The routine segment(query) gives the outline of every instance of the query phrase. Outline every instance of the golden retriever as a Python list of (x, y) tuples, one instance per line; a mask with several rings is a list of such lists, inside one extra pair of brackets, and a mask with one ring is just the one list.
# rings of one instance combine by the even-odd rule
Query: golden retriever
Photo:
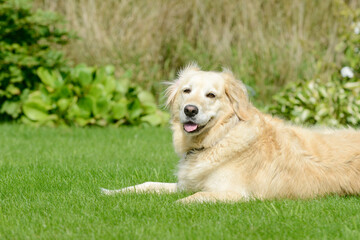
[(201, 71), (197, 65), (191, 64), (180, 72), (177, 79), (171, 83), (167, 91), (168, 103), (172, 116), (173, 143), (177, 154), (181, 157), (177, 173), (178, 183), (165, 183), (149, 182), (117, 190), (102, 190), (106, 194), (134, 191), (139, 192), (163, 192), (192, 191), (197, 193), (178, 201), (185, 203), (194, 202), (214, 202), (219, 201), (230, 202), (254, 199), (295, 198), (311, 198), (328, 194), (336, 194), (340, 195), (360, 193), (360, 132), (351, 129), (337, 130), (313, 128), (305, 128), (292, 125), (257, 110), (249, 101), (247, 91), (243, 83), (237, 80), (230, 71), (216, 72)]

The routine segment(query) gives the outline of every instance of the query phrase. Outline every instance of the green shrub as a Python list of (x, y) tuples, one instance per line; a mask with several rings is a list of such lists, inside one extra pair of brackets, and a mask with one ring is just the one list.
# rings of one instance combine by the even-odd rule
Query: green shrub
[(168, 114), (157, 109), (156, 102), (152, 94), (133, 84), (125, 76), (120, 79), (115, 79), (113, 65), (100, 68), (81, 65), (72, 68), (67, 65), (62, 52), (54, 50), (54, 46), (66, 44), (72, 36), (70, 33), (57, 27), (62, 22), (61, 17), (51, 12), (45, 12), (41, 11), (33, 12), (27, 1), (13, 0), (0, 0), (0, 120), (20, 119), (25, 123), (35, 125), (74, 125), (78, 126), (93, 125), (103, 126), (112, 125), (118, 126), (123, 124), (132, 125), (150, 125), (155, 126), (165, 124), (168, 120)]
[(342, 5), (341, 14), (352, 23), (348, 26), (342, 26), (344, 30), (342, 41), (338, 44), (337, 49), (344, 53), (343, 66), (341, 69), (335, 69), (330, 80), (325, 81), (322, 79), (308, 80), (290, 84), (272, 98), (276, 102), (268, 109), (271, 113), (292, 121), (296, 123), (315, 124), (322, 124), (332, 126), (349, 126), (360, 127), (360, 9), (354, 10)]
[(290, 120), (296, 123), (315, 124), (321, 124), (331, 126), (347, 125), (354, 126), (360, 126), (360, 81), (356, 80), (347, 81), (349, 80), (340, 81), (337, 79), (333, 79), (324, 84), (323, 82), (318, 79), (295, 83), (293, 83), (286, 87), (285, 90), (274, 96), (276, 103), (270, 107), (270, 112), (274, 114)]
[(70, 33), (57, 27), (62, 21), (60, 17), (52, 12), (32, 11), (28, 1), (14, 0), (0, 0), (0, 98), (0, 119), (5, 120), (19, 118), (21, 113), (21, 100), (25, 89), (32, 90), (37, 88), (40, 81), (35, 71), (40, 67), (60, 69), (66, 67), (62, 52), (54, 50), (54, 46), (66, 44), (71, 36)]
[(56, 70), (50, 71), (42, 67), (37, 70), (37, 74), (41, 80), (38, 90), (31, 91), (27, 91), (22, 100), (23, 102), (22, 108), (24, 115), (20, 118), (24, 123), (40, 125), (75, 125), (80, 126), (91, 125), (106, 126), (110, 125), (117, 126), (125, 124), (130, 125), (147, 125), (156, 126), (166, 124), (169, 119), (169, 115), (162, 111), (158, 110), (155, 99), (151, 93), (143, 90), (138, 86), (130, 83), (129, 76), (124, 76), (120, 79), (114, 79), (114, 66), (108, 66), (100, 68), (90, 67), (83, 65), (78, 65), (65, 74)]

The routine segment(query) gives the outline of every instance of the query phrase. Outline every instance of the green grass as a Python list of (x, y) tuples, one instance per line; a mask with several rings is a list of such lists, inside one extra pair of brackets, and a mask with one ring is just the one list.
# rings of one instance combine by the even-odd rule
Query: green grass
[(360, 197), (333, 197), (304, 201), (285, 200), (228, 204), (201, 204), (185, 205), (175, 204), (174, 201), (188, 194), (182, 193), (172, 195), (136, 194), (105, 196), (100, 194), (99, 187), (119, 188), (151, 180), (170, 182), (175, 181), (174, 171), (178, 160), (172, 148), (171, 135), (169, 129), (153, 128), (141, 129), (137, 128), (103, 129), (98, 128), (80, 129), (66, 129), (32, 128), (19, 125), (0, 125), (0, 239), (246, 239), (360, 239)]

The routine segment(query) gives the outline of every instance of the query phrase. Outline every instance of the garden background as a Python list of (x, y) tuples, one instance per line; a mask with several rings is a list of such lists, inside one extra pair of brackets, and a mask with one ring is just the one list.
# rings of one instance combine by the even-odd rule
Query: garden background
[(360, 2), (356, 0), (312, 1), (261, 0), (245, 1), (226, 0), (222, 1), (198, 0), (179, 1), (71, 0), (0, 0), (0, 238), (10, 239), (43, 238), (187, 238), (274, 238), (293, 239), (316, 238), (360, 238), (360, 205), (357, 197), (342, 198), (333, 196), (309, 201), (298, 200), (254, 201), (249, 203), (179, 206), (173, 202), (188, 193), (169, 195), (125, 195), (109, 197), (100, 195), (99, 187), (118, 188), (151, 180), (169, 182), (177, 181), (173, 174), (178, 159), (171, 147), (171, 134), (168, 128), (169, 114), (163, 106), (164, 81), (175, 79), (178, 70), (194, 60), (205, 70), (218, 70), (227, 66), (246, 84), (252, 101), (261, 110), (302, 125), (325, 125), (333, 127), (360, 127)]

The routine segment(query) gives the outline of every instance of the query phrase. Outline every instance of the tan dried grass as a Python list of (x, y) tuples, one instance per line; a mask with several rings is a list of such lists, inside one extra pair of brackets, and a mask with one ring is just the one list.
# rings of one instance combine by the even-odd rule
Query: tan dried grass
[[(338, 41), (339, 11), (337, 4), (333, 1), (319, 1), (307, 0), (299, 1), (277, 0), (229, 0), (217, 1), (183, 0), (175, 1), (159, 0), (153, 1), (129, 0), (35, 0), (35, 6), (62, 13), (68, 21), (68, 27), (74, 30), (83, 40), (74, 41), (65, 49), (68, 56), (76, 62), (85, 62), (89, 64), (114, 64), (121, 73), (128, 70), (133, 72), (133, 80), (141, 83), (148, 88), (159, 86), (155, 83), (173, 78), (177, 69), (190, 61), (196, 61), (207, 69), (216, 69), (222, 66), (227, 66), (246, 83), (257, 87), (260, 99), (266, 99), (286, 83), (300, 78), (310, 78), (320, 71), (315, 63), (319, 60), (323, 62), (337, 62), (338, 56), (334, 49)], [(359, 5), (356, 0), (348, 0), (349, 5)], [(326, 73), (326, 63), (321, 71)]]

